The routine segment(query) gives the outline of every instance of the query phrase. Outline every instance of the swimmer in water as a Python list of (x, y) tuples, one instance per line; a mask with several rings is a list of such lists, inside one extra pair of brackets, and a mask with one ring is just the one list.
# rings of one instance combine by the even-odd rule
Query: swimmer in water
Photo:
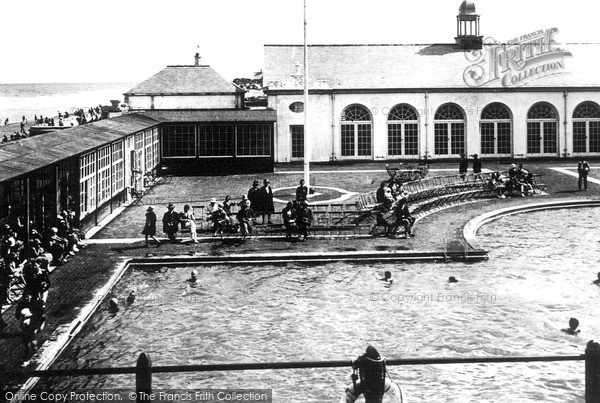
[(115, 312), (119, 311), (118, 300), (116, 297), (115, 298), (111, 298), (109, 301), (109, 311), (114, 313)]
[(127, 298), (127, 302), (130, 304), (134, 302), (136, 298), (136, 294), (135, 291), (131, 291)]
[(196, 283), (198, 280), (197, 276), (198, 274), (197, 270), (193, 270), (190, 275), (190, 277), (187, 281), (192, 283)]
[(572, 335), (577, 335), (581, 331), (576, 329), (579, 325), (579, 321), (575, 318), (570, 318), (569, 323), (569, 328), (563, 329), (561, 329), (561, 331), (567, 334)]
[(393, 276), (392, 278), (392, 273), (389, 271), (385, 271), (384, 273), (384, 277), (380, 278), (380, 280), (390, 284), (394, 283), (396, 280)]
[(455, 283), (459, 281), (454, 277), (454, 276), (450, 276), (448, 280), (449, 283)]
[(597, 277), (597, 279), (593, 281), (593, 284), (600, 286), (600, 272), (598, 272)]

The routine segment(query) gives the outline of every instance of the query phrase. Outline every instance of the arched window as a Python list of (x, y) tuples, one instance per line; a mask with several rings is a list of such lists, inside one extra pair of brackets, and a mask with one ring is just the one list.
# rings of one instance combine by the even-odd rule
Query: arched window
[(595, 102), (585, 101), (576, 107), (573, 114), (573, 153), (589, 153), (600, 152), (600, 107)]
[(538, 102), (531, 107), (527, 116), (527, 155), (557, 155), (558, 149), (557, 145), (558, 133), (558, 115), (555, 108), (550, 104), (546, 102)]
[(388, 131), (388, 156), (416, 156), (419, 154), (418, 141), (419, 134), (418, 129), (418, 113), (414, 108), (405, 104), (395, 106), (391, 109), (388, 115), (388, 121), (387, 125)]
[(434, 153), (437, 155), (459, 155), (465, 152), (465, 116), (461, 108), (454, 104), (444, 104), (438, 108), (434, 117)]
[(348, 158), (365, 158), (372, 156), (372, 127), (371, 116), (367, 108), (361, 105), (351, 105), (344, 110), (341, 117), (341, 156)]
[(482, 110), (480, 127), (481, 145), (481, 155), (507, 156), (512, 154), (512, 119), (510, 111), (508, 107), (501, 103), (496, 102), (488, 105)]

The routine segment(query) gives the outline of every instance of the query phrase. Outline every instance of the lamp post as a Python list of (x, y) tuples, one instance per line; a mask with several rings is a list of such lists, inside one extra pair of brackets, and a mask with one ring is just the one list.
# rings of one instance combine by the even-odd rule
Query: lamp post
[(308, 194), (310, 194), (310, 163), (312, 143), (309, 128), (309, 121), (308, 116), (309, 108), (308, 85), (308, 64), (307, 31), (307, 0), (304, 0), (304, 78), (303, 82), (304, 86), (304, 180), (308, 190)]

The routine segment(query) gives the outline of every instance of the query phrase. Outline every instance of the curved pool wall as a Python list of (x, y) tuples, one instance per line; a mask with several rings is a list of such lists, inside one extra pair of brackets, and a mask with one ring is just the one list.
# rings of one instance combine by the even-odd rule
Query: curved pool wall
[(548, 210), (576, 208), (600, 207), (600, 200), (566, 200), (564, 201), (558, 201), (532, 204), (509, 207), (493, 211), (476, 217), (467, 223), (463, 228), (463, 236), (468, 245), (475, 250), (482, 250), (477, 239), (477, 232), (479, 228), (488, 223), (499, 219), (506, 216), (524, 213)]

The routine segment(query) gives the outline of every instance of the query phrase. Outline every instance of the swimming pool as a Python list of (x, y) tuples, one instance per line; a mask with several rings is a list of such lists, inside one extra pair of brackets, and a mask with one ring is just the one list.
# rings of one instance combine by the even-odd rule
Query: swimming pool
[[(131, 306), (124, 303), (116, 314), (101, 308), (71, 344), (53, 368), (132, 366), (142, 350), (150, 355), (155, 365), (351, 359), (362, 353), (367, 344), (374, 344), (387, 358), (418, 357), (450, 357), (583, 354), (587, 341), (600, 335), (598, 299), (600, 288), (592, 285), (599, 267), (597, 224), (600, 210), (590, 208), (529, 213), (506, 217), (482, 227), (478, 234), (483, 247), (490, 250), (490, 260), (476, 263), (420, 264), (357, 264), (339, 263), (320, 265), (236, 265), (200, 266), (198, 284), (187, 283), (191, 267), (130, 269), (112, 292), (122, 300), (134, 289), (139, 297)], [(391, 374), (405, 389), (411, 401), (583, 401), (584, 375), (583, 362), (554, 362), (542, 363), (389, 367)], [(154, 375), (154, 388), (273, 388), (274, 402), (321, 402), (338, 400), (349, 380), (350, 368)], [(46, 389), (69, 391), (75, 389), (133, 388), (132, 376), (108, 376), (48, 380)], [(561, 333), (571, 316), (579, 318), (582, 333), (575, 337)], [(389, 287), (377, 279), (386, 270), (391, 270), (398, 281)], [(460, 281), (451, 285), (446, 280), (453, 275)]]

